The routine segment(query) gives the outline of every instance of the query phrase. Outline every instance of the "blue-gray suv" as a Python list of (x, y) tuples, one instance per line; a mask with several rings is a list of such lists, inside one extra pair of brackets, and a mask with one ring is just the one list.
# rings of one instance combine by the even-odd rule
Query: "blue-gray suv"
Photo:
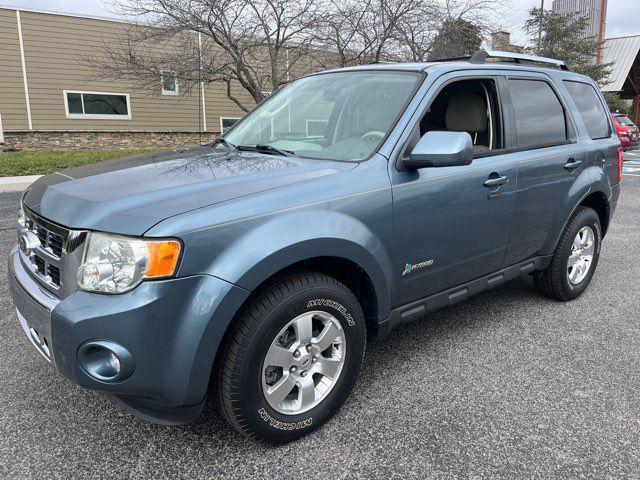
[(138, 156), (66, 170), (41, 178), (24, 193), (21, 204), (19, 241), (9, 254), (9, 280), (20, 324), (34, 347), (60, 374), (83, 387), (104, 392), (130, 413), (162, 424), (196, 420), (210, 391), (227, 420), (244, 434), (274, 442), (290, 441), (317, 428), (333, 416), (350, 393), (362, 364), (366, 345), (394, 328), (522, 275), (530, 274), (537, 289), (550, 298), (568, 302), (583, 293), (591, 281), (618, 198), (621, 175), (621, 148), (605, 103), (595, 83), (555, 60), (482, 50), (469, 59), (415, 64), (382, 64), (317, 73), (292, 82), (258, 106), (212, 145)]

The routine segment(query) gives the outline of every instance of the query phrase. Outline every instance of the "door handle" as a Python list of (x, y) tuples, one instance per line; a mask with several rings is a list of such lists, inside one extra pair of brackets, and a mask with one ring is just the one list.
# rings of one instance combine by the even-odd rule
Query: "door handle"
[(508, 177), (506, 176), (492, 176), (484, 182), (484, 186), (489, 188), (496, 187), (503, 185), (508, 182)]
[(568, 170), (572, 171), (576, 169), (583, 162), (580, 160), (576, 160), (573, 158), (569, 158), (567, 162), (564, 166), (565, 169)]

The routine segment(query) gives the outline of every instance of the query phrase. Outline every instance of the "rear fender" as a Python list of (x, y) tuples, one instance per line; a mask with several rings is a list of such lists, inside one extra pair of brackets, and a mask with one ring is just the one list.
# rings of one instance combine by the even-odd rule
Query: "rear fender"
[[(595, 191), (600, 191), (599, 185), (594, 185), (594, 176), (597, 174), (599, 178), (602, 173), (597, 173), (598, 167), (589, 167), (581, 172), (574, 182), (567, 194), (562, 205), (558, 210), (559, 214), (556, 219), (556, 221), (547, 238), (541, 251), (545, 255), (553, 253), (566, 226), (577, 209), (585, 199), (588, 196)], [(609, 199), (610, 193), (608, 196), (605, 192), (601, 192)]]

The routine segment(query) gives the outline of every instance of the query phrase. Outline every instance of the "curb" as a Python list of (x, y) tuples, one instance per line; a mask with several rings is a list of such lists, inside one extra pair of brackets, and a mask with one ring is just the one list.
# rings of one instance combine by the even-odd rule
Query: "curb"
[(22, 191), (35, 181), (43, 175), (30, 175), (28, 176), (22, 176), (0, 177), (0, 192), (13, 192)]

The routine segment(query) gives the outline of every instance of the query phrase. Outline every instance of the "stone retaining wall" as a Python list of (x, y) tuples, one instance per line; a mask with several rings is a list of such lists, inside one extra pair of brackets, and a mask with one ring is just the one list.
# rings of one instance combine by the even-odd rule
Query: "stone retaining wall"
[(170, 148), (196, 145), (214, 140), (219, 135), (211, 132), (200, 134), (193, 132), (143, 132), (121, 131), (5, 131), (4, 136), (5, 143), (0, 145), (0, 150), (12, 149), (29, 151), (46, 150), (119, 150), (143, 148)]

